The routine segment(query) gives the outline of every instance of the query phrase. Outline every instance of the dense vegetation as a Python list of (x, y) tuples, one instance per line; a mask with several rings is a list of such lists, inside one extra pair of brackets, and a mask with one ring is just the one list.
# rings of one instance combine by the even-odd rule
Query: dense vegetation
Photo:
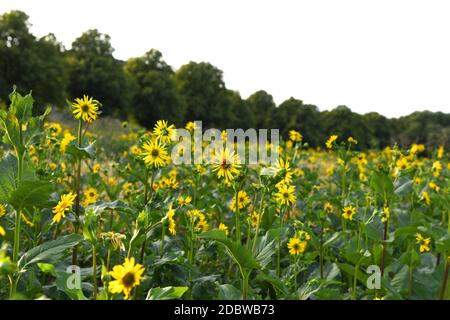
[(119, 61), (113, 57), (114, 50), (110, 42), (110, 37), (95, 30), (88, 30), (72, 43), (71, 49), (65, 49), (52, 34), (38, 39), (29, 32), (28, 15), (18, 10), (0, 15), (0, 105), (6, 107), (11, 84), (15, 84), (24, 91), (33, 89), (33, 95), (40, 109), (47, 104), (64, 106), (66, 98), (71, 100), (84, 94), (92, 95), (103, 103), (103, 115), (110, 115), (124, 119), (136, 121), (149, 129), (159, 119), (166, 119), (178, 126), (190, 120), (203, 120), (205, 127), (230, 128), (280, 128), (285, 138), (289, 130), (299, 127), (310, 146), (318, 147), (328, 135), (334, 133), (343, 137), (354, 136), (359, 142), (357, 149), (378, 148), (396, 144), (406, 147), (413, 143), (423, 143), (430, 147), (450, 144), (450, 114), (426, 112), (418, 112), (396, 119), (389, 119), (375, 112), (362, 115), (353, 112), (345, 106), (339, 106), (333, 110), (320, 112), (315, 105), (305, 104), (300, 100), (291, 97), (277, 106), (269, 93), (261, 90), (244, 99), (235, 91), (228, 89), (224, 83), (221, 70), (207, 62), (190, 62), (175, 70), (164, 61), (160, 51), (153, 49), (142, 56), (124, 61)]

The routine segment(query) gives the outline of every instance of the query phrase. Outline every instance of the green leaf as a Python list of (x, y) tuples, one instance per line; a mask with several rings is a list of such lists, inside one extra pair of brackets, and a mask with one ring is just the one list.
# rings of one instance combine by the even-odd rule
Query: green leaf
[(51, 241), (43, 243), (43, 244), (33, 248), (25, 253), (20, 259), (18, 263), (22, 270), (34, 263), (43, 262), (49, 263), (57, 261), (64, 253), (68, 249), (73, 247), (79, 243), (83, 240), (83, 236), (76, 234), (69, 235), (63, 236), (55, 240)]
[(369, 184), (372, 189), (380, 196), (383, 198), (388, 198), (392, 195), (394, 188), (393, 182), (387, 174), (380, 172), (374, 172), (371, 177)]
[(52, 184), (48, 182), (36, 181), (21, 181), (17, 189), (12, 192), (10, 198), (8, 202), (17, 210), (18, 210), (30, 207), (44, 207), (48, 205), (50, 196), (52, 192), (53, 188)]
[(240, 300), (242, 296), (242, 295), (241, 291), (232, 285), (230, 284), (220, 284), (222, 285), (218, 285), (219, 289), (218, 299), (221, 300)]
[[(80, 285), (79, 287), (75, 286), (72, 289), (72, 284), (71, 277), (75, 277), (80, 276), (73, 273), (66, 272), (62, 272), (58, 271), (57, 273), (56, 271), (56, 286), (58, 290), (62, 291), (67, 294), (68, 297), (73, 300), (87, 300), (87, 299), (84, 295)], [(80, 283), (81, 285), (81, 280)]]
[(183, 295), (188, 289), (188, 287), (175, 287), (169, 286), (171, 287), (167, 287), (161, 288), (159, 287), (150, 289), (147, 295), (146, 300), (165, 300), (180, 299)]
[(55, 265), (50, 263), (37, 263), (38, 268), (39, 268), (42, 272), (47, 273), (54, 275), (56, 275), (55, 269)]
[(217, 230), (212, 230), (199, 235), (200, 238), (208, 239), (216, 241), (222, 244), (227, 248), (227, 252), (238, 265), (242, 273), (243, 272), (249, 270), (261, 268), (253, 255), (250, 250), (249, 250), (240, 243), (233, 241), (226, 237), (225, 233), (221, 231)]
[(32, 115), (32, 111), (34, 100), (31, 95), (31, 92), (25, 96), (20, 95), (15, 89), (9, 96), (11, 103), (9, 111), (16, 116), (20, 123), (26, 123)]
[(267, 232), (263, 237), (259, 237), (255, 249), (256, 261), (258, 262), (262, 269), (264, 269), (272, 260), (272, 256), (276, 251), (275, 241), (271, 239), (269, 232)]
[(95, 152), (95, 140), (94, 142), (88, 145), (87, 147), (81, 148), (75, 145), (75, 143), (73, 142), (67, 146), (65, 153), (71, 155), (72, 155), (75, 160), (90, 159), (94, 158)]
[(400, 182), (396, 183), (395, 194), (401, 196), (402, 196), (411, 192), (413, 183), (414, 182), (410, 179), (405, 180), (407, 181), (403, 180)]
[(289, 293), (288, 292), (288, 290), (285, 285), (280, 279), (267, 274), (259, 274), (256, 276), (256, 280), (260, 282), (267, 282), (272, 285), (272, 287), (276, 290), (285, 294)]
[(17, 161), (16, 157), (9, 153), (0, 160), (0, 173), (1, 171), (0, 180), (0, 202), (4, 203), (8, 202), (12, 193), (17, 187)]

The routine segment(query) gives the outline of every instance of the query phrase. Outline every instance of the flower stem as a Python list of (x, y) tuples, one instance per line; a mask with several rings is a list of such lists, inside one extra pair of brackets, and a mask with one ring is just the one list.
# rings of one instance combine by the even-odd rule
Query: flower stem
[(238, 197), (238, 188), (235, 188), (235, 206), (236, 224), (236, 238), (239, 243), (241, 242), (241, 238), (240, 221), (240, 215)]
[(92, 263), (93, 281), (93, 300), (96, 300), (97, 298), (97, 267), (96, 254), (97, 254), (95, 245), (93, 245), (92, 248)]

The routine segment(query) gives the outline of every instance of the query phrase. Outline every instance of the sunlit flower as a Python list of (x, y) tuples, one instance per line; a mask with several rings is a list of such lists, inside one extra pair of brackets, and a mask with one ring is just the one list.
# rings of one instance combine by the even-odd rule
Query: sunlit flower
[(158, 120), (154, 128), (153, 132), (159, 140), (163, 143), (170, 143), (175, 133), (175, 127), (172, 123), (172, 125), (168, 125), (168, 122), (165, 120)]
[(421, 195), (421, 198), (424, 202), (425, 200), (426, 205), (430, 205), (431, 201), (430, 197), (429, 196), (428, 192), (424, 191), (423, 191)]
[(141, 264), (135, 264), (135, 259), (133, 258), (129, 259), (125, 258), (123, 265), (118, 265), (114, 266), (110, 274), (115, 280), (109, 282), (108, 288), (111, 293), (116, 294), (123, 293), (126, 300), (129, 298), (132, 289), (140, 284), (142, 280), (145, 269)]
[(390, 211), (389, 207), (385, 206), (383, 209), (383, 212), (381, 214), (381, 221), (384, 223), (388, 222), (390, 217)]
[(333, 144), (338, 138), (338, 136), (336, 135), (331, 135), (328, 139), (326, 143), (326, 147), (329, 149), (331, 149), (333, 145)]
[(239, 173), (239, 169), (242, 167), (238, 163), (238, 157), (232, 152), (227, 149), (222, 149), (219, 155), (213, 155), (212, 161), (213, 167), (212, 171), (217, 173), (217, 178), (223, 178), (227, 182), (232, 182)]
[(144, 150), (142, 153), (143, 159), (146, 165), (152, 167), (161, 167), (167, 164), (169, 157), (167, 150), (164, 144), (163, 144), (158, 141), (150, 141), (145, 142), (142, 148)]
[(435, 161), (432, 166), (433, 176), (438, 177), (439, 177), (440, 174), (442, 169), (442, 165), (439, 161)]
[(223, 223), (220, 223), (218, 228), (219, 230), (224, 232), (227, 237), (229, 235), (229, 231), (227, 226)]
[(191, 196), (187, 196), (183, 198), (181, 195), (177, 200), (180, 207), (185, 206), (191, 203), (192, 199), (192, 197)]
[(81, 119), (85, 122), (91, 122), (97, 119), (100, 113), (99, 108), (100, 103), (96, 100), (91, 97), (84, 95), (82, 99), (76, 98), (74, 103), (72, 104), (73, 110), (72, 112), (76, 120), (77, 119)]
[(57, 205), (53, 208), (54, 217), (52, 218), (53, 223), (58, 223), (61, 221), (62, 217), (65, 217), (65, 213), (69, 211), (73, 205), (76, 198), (76, 194), (72, 193), (65, 194), (61, 196), (60, 200)]
[(356, 208), (350, 205), (351, 206), (347, 206), (342, 209), (342, 217), (345, 219), (349, 220), (353, 220), (353, 217), (356, 213)]
[(292, 255), (297, 255), (303, 253), (305, 250), (307, 245), (307, 241), (300, 241), (300, 239), (296, 237), (293, 237), (292, 239), (291, 237), (287, 245), (287, 246), (289, 250), (289, 254)]
[(348, 142), (351, 144), (355, 144), (355, 145), (359, 142), (357, 140), (350, 136), (348, 139)]
[(418, 245), (419, 243), (419, 250), (421, 253), (430, 251), (431, 237), (425, 238), (419, 233), (417, 233), (416, 236), (416, 240)]
[(176, 224), (174, 218), (175, 212), (171, 205), (167, 213), (167, 218), (169, 222), (169, 227), (168, 229), (172, 236), (175, 236), (176, 234)]
[(333, 210), (333, 205), (332, 207), (331, 203), (327, 202), (325, 203), (323, 208), (326, 213), (331, 213)]
[(278, 189), (278, 191), (275, 195), (275, 199), (278, 204), (283, 205), (290, 205), (294, 203), (295, 203), (296, 199), (295, 192), (295, 187), (292, 185), (281, 184)]
[(256, 227), (260, 218), (260, 215), (255, 211), (251, 211), (253, 212), (249, 213), (249, 218), (252, 226), (255, 227)]
[(0, 204), (0, 218), (4, 216), (6, 213), (6, 208), (4, 204)]
[(190, 121), (186, 124), (185, 129), (186, 129), (191, 132), (196, 128), (195, 122), (191, 121)]
[(301, 142), (303, 138), (303, 137), (298, 131), (294, 130), (290, 130), (289, 133), (289, 137), (291, 141), (296, 142)]
[(63, 138), (60, 143), (60, 151), (64, 153), (67, 147), (70, 143), (72, 141), (76, 139), (77, 138), (70, 133), (71, 132), (65, 132)]
[[(238, 197), (237, 201), (238, 203), (238, 207), (240, 210), (246, 207), (250, 202), (250, 200), (247, 193), (244, 191), (242, 190), (238, 192)], [(236, 212), (236, 199), (237, 198), (233, 197), (230, 203), (230, 209), (234, 212)]]

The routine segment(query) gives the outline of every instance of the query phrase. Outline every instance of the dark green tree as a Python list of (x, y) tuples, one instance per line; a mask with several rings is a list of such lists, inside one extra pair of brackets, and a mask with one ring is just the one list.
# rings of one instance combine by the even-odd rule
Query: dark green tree
[(117, 116), (123, 118), (127, 117), (130, 113), (131, 100), (134, 93), (130, 80), (126, 75), (123, 69), (123, 62), (116, 60), (112, 55), (114, 50), (110, 42), (110, 37), (94, 29), (86, 31), (72, 43), (72, 48), (67, 54), (67, 59), (70, 71), (69, 95), (71, 99), (86, 94), (93, 97), (102, 103), (102, 111), (104, 115), (108, 115)]
[(270, 119), (271, 115), (274, 111), (276, 109), (276, 105), (273, 99), (272, 95), (268, 94), (265, 90), (259, 90), (248, 97), (246, 100), (255, 118), (255, 124), (256, 128), (269, 128), (271, 123)]
[(172, 68), (162, 59), (162, 54), (158, 50), (152, 49), (141, 57), (129, 59), (125, 65), (126, 72), (137, 85), (137, 89), (133, 99), (132, 108), (135, 116), (139, 124), (150, 127), (159, 119), (164, 119), (177, 125), (181, 125), (183, 121), (185, 111), (183, 102), (177, 91)]
[(203, 127), (216, 127), (218, 128), (227, 127), (225, 119), (229, 118), (229, 114), (230, 110), (226, 104), (226, 100), (227, 91), (222, 76), (222, 71), (209, 63), (205, 62), (195, 63), (197, 62), (190, 62), (184, 65), (176, 72), (175, 76), (177, 88), (186, 105), (186, 120), (203, 120)]

